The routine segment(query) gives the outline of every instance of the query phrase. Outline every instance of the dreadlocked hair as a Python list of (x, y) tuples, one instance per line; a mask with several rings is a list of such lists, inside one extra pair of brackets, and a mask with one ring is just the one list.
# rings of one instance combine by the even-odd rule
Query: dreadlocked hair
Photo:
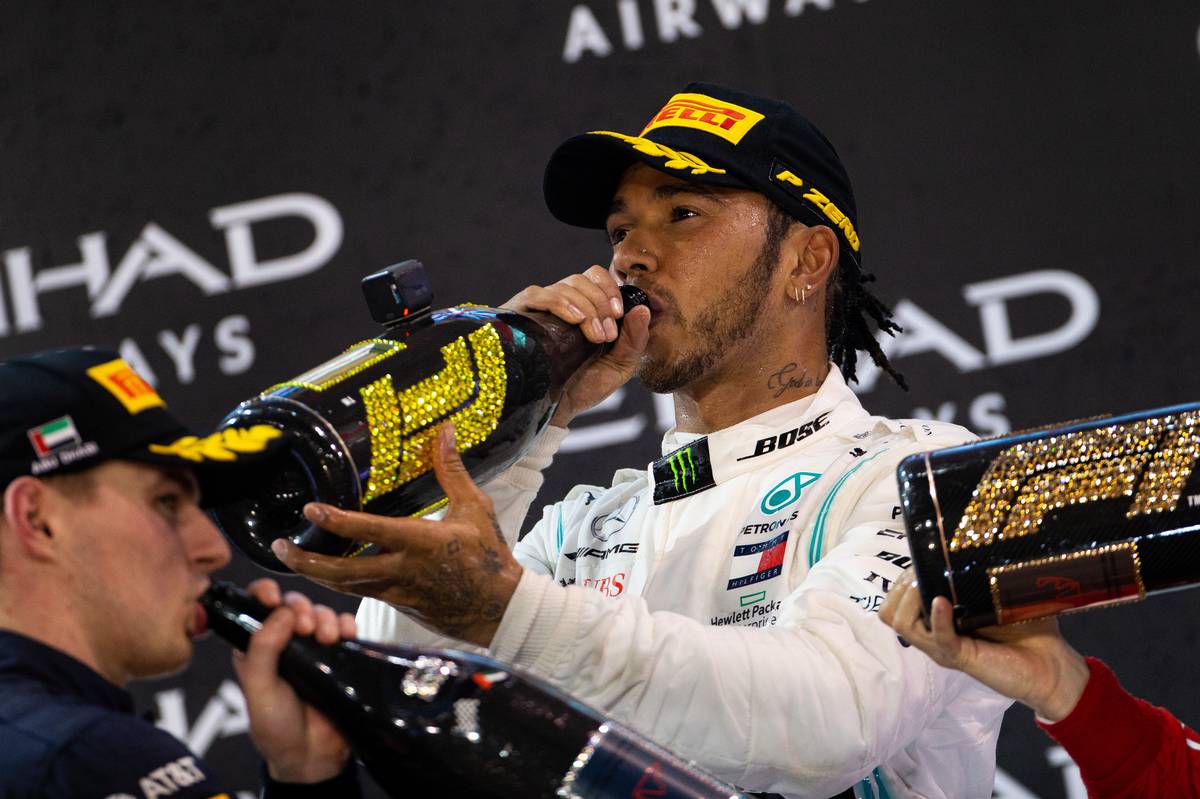
[(890, 309), (865, 286), (876, 279), (872, 273), (864, 273), (849, 259), (840, 259), (837, 269), (828, 280), (828, 299), (826, 309), (826, 332), (829, 357), (839, 368), (847, 381), (857, 381), (856, 370), (859, 350), (865, 351), (876, 365), (890, 376), (903, 390), (908, 391), (906, 380), (890, 362), (872, 331), (869, 320), (873, 321), (875, 328), (891, 336), (904, 330), (892, 318)]
[[(826, 330), (828, 358), (838, 367), (847, 381), (857, 381), (856, 370), (858, 351), (865, 351), (879, 368), (885, 372), (904, 390), (908, 391), (906, 380), (893, 366), (877, 341), (870, 322), (873, 321), (876, 329), (892, 336), (904, 330), (892, 318), (890, 309), (865, 286), (876, 279), (873, 274), (865, 273), (849, 258), (840, 258), (836, 269), (832, 271), (827, 281)], [(772, 202), (767, 229), (768, 242), (774, 238), (781, 240), (793, 223), (799, 221)]]

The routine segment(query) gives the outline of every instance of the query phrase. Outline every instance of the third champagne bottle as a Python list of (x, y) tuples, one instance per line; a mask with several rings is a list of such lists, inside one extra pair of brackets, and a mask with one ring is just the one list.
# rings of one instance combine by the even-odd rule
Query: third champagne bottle
[[(457, 651), (380, 646), (353, 640), (326, 647), (309, 638), (294, 638), (281, 655), (280, 672), (304, 700), (320, 710), (344, 732), (360, 759), (383, 789), (397, 798), (434, 796), (506, 799), (510, 797), (582, 799), (653, 797), (660, 799), (740, 799), (737, 791), (535, 678), (490, 659)], [(210, 629), (242, 650), (268, 612), (239, 588), (216, 582), (203, 597)]]

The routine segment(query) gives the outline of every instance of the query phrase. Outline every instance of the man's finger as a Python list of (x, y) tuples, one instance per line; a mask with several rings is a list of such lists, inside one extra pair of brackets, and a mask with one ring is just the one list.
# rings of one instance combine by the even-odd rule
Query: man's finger
[(905, 580), (909, 577), (910, 572), (905, 572), (891, 587), (887, 592), (883, 603), (880, 608), (879, 615), (880, 620), (899, 631), (901, 618), (899, 615), (900, 603), (906, 592), (907, 587), (910, 581)]
[(401, 557), (396, 552), (375, 555), (369, 558), (345, 558), (308, 551), (297, 546), (293, 542), (286, 539), (277, 539), (271, 542), (271, 551), (291, 570), (303, 576), (323, 582), (342, 583), (382, 577), (389, 571), (388, 559)]
[(357, 627), (356, 616), (351, 613), (347, 613), (343, 612), (338, 614), (338, 620), (339, 634), (342, 639), (354, 639), (357, 635)]
[[(447, 421), (439, 428), (434, 448), (434, 470), (436, 478), (450, 504), (451, 510), (457, 505), (476, 503), (486, 500), (486, 496), (475, 483), (466, 467), (456, 446), (454, 425)], [(431, 526), (439, 522), (427, 521)]]
[(314, 627), (313, 636), (319, 643), (327, 645), (335, 643), (339, 640), (340, 627), (338, 617), (335, 611), (324, 605), (314, 606)]
[(283, 600), (286, 605), (295, 615), (295, 624), (294, 631), (296, 635), (303, 636), (312, 635), (315, 625), (314, 604), (308, 597), (298, 591), (288, 591), (283, 595)]
[(953, 620), (953, 610), (949, 600), (944, 597), (935, 597), (931, 609), (931, 626), (933, 641), (945, 656), (952, 659), (956, 659), (962, 646), (962, 640), (955, 630)]
[(267, 578), (261, 578), (250, 583), (247, 587), (247, 592), (258, 602), (269, 608), (275, 607), (282, 603), (281, 589), (273, 579)]
[(438, 524), (431, 520), (409, 517), (387, 517), (374, 514), (345, 510), (322, 503), (311, 502), (306, 504), (303, 510), (306, 518), (323, 529), (340, 537), (377, 544), (391, 551), (403, 550), (411, 537), (434, 533)]
[(636, 364), (648, 342), (651, 314), (650, 309), (643, 306), (636, 306), (625, 315), (620, 333), (606, 357), (622, 364)]
[(625, 314), (625, 303), (618, 284), (609, 273), (606, 267), (595, 265), (585, 273), (590, 279), (603, 289), (609, 297), (609, 303), (615, 319), (621, 319)]
[(279, 655), (292, 637), (295, 623), (295, 615), (289, 608), (283, 607), (273, 611), (264, 622), (261, 629), (251, 637), (244, 657), (234, 660), (235, 668), (246, 692), (251, 693), (261, 688), (266, 682), (275, 678), (277, 674)]

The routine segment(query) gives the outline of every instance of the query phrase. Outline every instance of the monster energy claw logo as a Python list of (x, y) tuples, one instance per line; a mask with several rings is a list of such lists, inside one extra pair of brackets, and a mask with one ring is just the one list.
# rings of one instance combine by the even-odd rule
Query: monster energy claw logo
[(692, 449), (690, 446), (672, 454), (668, 461), (671, 468), (676, 491), (687, 491), (689, 487), (689, 480), (693, 487), (697, 481), (695, 464), (692, 455)]
[(683, 498), (716, 486), (712, 471), (707, 439), (701, 438), (686, 445), (654, 462), (652, 468), (654, 483), (654, 503), (659, 504)]

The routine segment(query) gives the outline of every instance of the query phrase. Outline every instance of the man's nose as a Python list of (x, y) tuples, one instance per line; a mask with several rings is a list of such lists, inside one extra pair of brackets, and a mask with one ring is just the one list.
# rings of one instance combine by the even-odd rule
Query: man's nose
[(208, 574), (228, 564), (231, 559), (231, 549), (226, 539), (209, 516), (197, 506), (193, 510), (194, 515), (189, 533), (189, 558), (203, 573)]
[(655, 272), (659, 265), (656, 249), (649, 236), (635, 232), (631, 233), (614, 247), (611, 268), (622, 283), (628, 280), (631, 275), (642, 272)]

